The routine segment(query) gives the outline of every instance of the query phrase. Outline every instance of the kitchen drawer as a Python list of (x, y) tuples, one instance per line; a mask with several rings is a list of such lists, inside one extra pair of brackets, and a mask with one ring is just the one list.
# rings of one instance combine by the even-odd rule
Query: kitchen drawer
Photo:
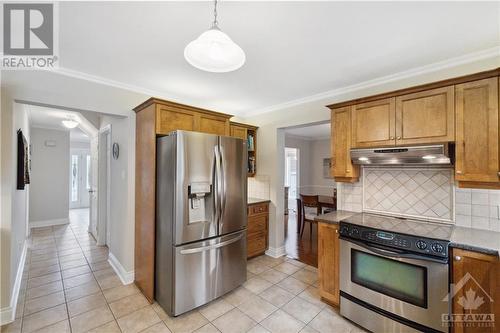
[(267, 213), (268, 211), (268, 203), (263, 203), (265, 204), (258, 204), (252, 205), (248, 207), (248, 216), (256, 215), (258, 214)]
[(250, 217), (248, 220), (247, 232), (250, 234), (257, 232), (263, 231), (267, 231), (267, 225), (268, 219), (267, 215), (259, 215), (261, 216)]
[(264, 232), (260, 232), (252, 235), (248, 235), (247, 240), (247, 257), (251, 257), (262, 254), (266, 251), (267, 247), (267, 240), (266, 233)]

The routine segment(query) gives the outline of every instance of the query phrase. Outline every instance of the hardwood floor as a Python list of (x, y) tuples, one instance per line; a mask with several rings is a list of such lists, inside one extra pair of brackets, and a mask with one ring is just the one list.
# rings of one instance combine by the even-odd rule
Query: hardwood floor
[(289, 215), (285, 215), (285, 244), (287, 256), (298, 260), (308, 265), (316, 267), (318, 266), (318, 235), (317, 224), (313, 224), (312, 237), (309, 231), (310, 230), (309, 223), (305, 224), (304, 233), (301, 239), (300, 234), (297, 233), (297, 217), (295, 212), (291, 211), (290, 210)]

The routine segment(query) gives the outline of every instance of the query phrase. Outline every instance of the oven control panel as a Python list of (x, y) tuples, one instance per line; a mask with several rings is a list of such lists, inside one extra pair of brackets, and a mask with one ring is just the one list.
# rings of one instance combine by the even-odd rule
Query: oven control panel
[(449, 241), (428, 238), (424, 238), (416, 236), (399, 233), (395, 233), (388, 231), (375, 229), (346, 222), (340, 222), (339, 232), (341, 236), (364, 242), (374, 243), (393, 248), (400, 249), (423, 254), (441, 257), (448, 257), (448, 247)]

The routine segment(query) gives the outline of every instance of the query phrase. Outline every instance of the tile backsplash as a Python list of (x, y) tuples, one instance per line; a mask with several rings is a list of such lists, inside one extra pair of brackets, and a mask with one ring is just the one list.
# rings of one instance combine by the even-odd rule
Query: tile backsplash
[(248, 197), (258, 198), (263, 199), (270, 199), (270, 181), (269, 176), (263, 175), (256, 175), (258, 176), (248, 178), (247, 189), (247, 193)]
[(453, 223), (453, 200), (454, 192), (452, 169), (435, 168), (416, 169), (404, 168), (365, 168), (363, 176), (363, 210), (378, 213), (383, 212), (406, 217)]
[(488, 190), (462, 189), (456, 188), (456, 225), (466, 227), (470, 227), (480, 229), (485, 229), (495, 231), (500, 231), (500, 190)]
[[(457, 188), (450, 169), (450, 182), (451, 180), (450, 192), (445, 196), (443, 192), (439, 191), (437, 200), (427, 201), (431, 205), (440, 202), (445, 206), (444, 202), (451, 200), (450, 212), (451, 216), (450, 221), (458, 226), (496, 231), (500, 231), (500, 190), (461, 189)], [(339, 209), (361, 212), (377, 206), (377, 203), (372, 201), (367, 204), (367, 192), (372, 191), (372, 197), (375, 195), (373, 190), (366, 190), (372, 186), (365, 186), (369, 181), (366, 177), (371, 174), (377, 168), (365, 168), (361, 169), (360, 181), (352, 184), (346, 183), (338, 183), (339, 203)], [(382, 206), (379, 207), (381, 213), (394, 213), (394, 210), (404, 210), (407, 206), (407, 202), (398, 207), (398, 202), (404, 202), (405, 200), (393, 199), (395, 205), (390, 206), (386, 203), (387, 210)], [(383, 179), (385, 184), (381, 187), (389, 187), (392, 181), (392, 187), (397, 189), (395, 181), (398, 177), (394, 174), (396, 177), (385, 175)], [(436, 188), (440, 188), (439, 183), (445, 184), (448, 182), (443, 182), (444, 178), (437, 176), (439, 180)], [(427, 219), (426, 215), (416, 214), (420, 218)], [(375, 182), (374, 179), (379, 177), (370, 176), (371, 183)], [(430, 189), (436, 187), (430, 183), (426, 185)], [(388, 188), (384, 198), (390, 196), (390, 192)], [(443, 212), (446, 217), (446, 212), (442, 209), (437, 212)], [(406, 179), (399, 176), (399, 181)], [(422, 172), (428, 169), (421, 169)], [(424, 178), (422, 176), (421, 183)], [(381, 182), (377, 184), (381, 186)], [(404, 194), (404, 190), (400, 190)]]

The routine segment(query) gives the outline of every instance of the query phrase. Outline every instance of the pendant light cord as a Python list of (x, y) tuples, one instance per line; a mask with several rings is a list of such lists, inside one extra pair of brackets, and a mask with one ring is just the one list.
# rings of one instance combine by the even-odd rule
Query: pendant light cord
[(214, 28), (218, 27), (217, 14), (218, 14), (217, 11), (217, 0), (214, 0), (214, 12), (213, 10), (214, 16), (213, 26)]

